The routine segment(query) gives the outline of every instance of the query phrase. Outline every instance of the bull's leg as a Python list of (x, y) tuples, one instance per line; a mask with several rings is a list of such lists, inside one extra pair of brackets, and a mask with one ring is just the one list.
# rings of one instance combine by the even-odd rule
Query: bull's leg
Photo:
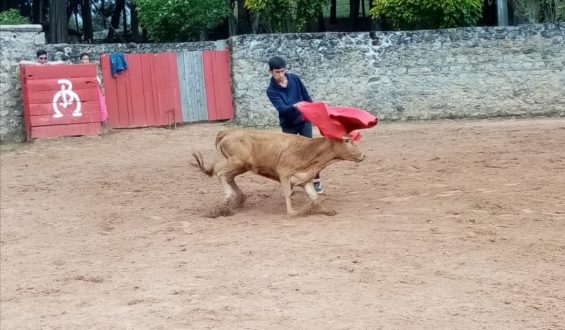
[(318, 194), (315, 189), (313, 182), (310, 181), (304, 185), (304, 189), (311, 199), (313, 201), (309, 205), (305, 206), (299, 213), (300, 216), (306, 216), (316, 214), (322, 214), (332, 216), (338, 213), (333, 210), (329, 210), (322, 207), (319, 203)]
[(241, 190), (237, 185), (235, 181), (235, 178), (230, 178), (232, 179), (227, 179), (227, 182), (230, 186), (235, 194), (233, 198), (233, 205), (235, 208), (239, 208), (243, 206), (245, 200), (245, 196), (243, 194)]
[(292, 216), (296, 215), (297, 213), (292, 207), (291, 197), (292, 193), (292, 186), (289, 178), (282, 178), (281, 176), (280, 181), (281, 185), (285, 198), (287, 210), (287, 215)]
[(315, 189), (313, 182), (310, 181), (304, 185), (304, 188), (309, 197), (311, 198), (312, 202), (317, 204), (318, 202), (318, 194)]
[(225, 199), (227, 201), (229, 201), (236, 193), (232, 187), (232, 186), (229, 181), (231, 181), (225, 176), (220, 174), (219, 179), (224, 191)]
[(240, 164), (235, 162), (228, 162), (222, 171), (222, 175), (225, 179), (222, 183), (226, 196), (226, 200), (228, 204), (232, 207), (238, 208), (243, 206), (244, 200), (244, 196), (241, 190), (237, 185), (235, 181), (235, 177), (246, 172), (246, 168)]
[(224, 190), (225, 196), (225, 201), (218, 205), (213, 208), (207, 215), (208, 216), (214, 218), (221, 216), (228, 216), (233, 214), (232, 209), (229, 204), (229, 200), (235, 193), (230, 185), (227, 181), (225, 174), (225, 165), (221, 165), (217, 164), (215, 167), (214, 172), (221, 184)]
[(228, 182), (229, 177), (228, 176), (228, 171), (229, 163), (225, 163), (221, 162), (223, 163), (216, 163), (214, 170), (214, 172), (216, 176), (220, 182), (224, 191), (225, 199), (228, 200), (235, 194), (231, 186)]
[(237, 192), (235, 192), (228, 180), (224, 175), (220, 174), (219, 173), (218, 177), (224, 189), (225, 197), (225, 201), (214, 207), (207, 215), (209, 217), (216, 218), (222, 216), (228, 216), (233, 215), (233, 208), (238, 206), (242, 204), (244, 198), (238, 198)]

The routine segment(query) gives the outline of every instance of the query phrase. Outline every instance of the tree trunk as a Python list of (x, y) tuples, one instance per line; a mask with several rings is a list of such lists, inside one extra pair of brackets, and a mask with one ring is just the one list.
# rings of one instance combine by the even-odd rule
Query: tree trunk
[(32, 4), (25, 0), (21, 0), (19, 11), (20, 11), (20, 15), (30, 18), (32, 17)]
[(123, 15), (123, 33), (126, 34), (127, 34), (127, 13), (125, 5), (125, 3), (124, 2)]
[(108, 41), (113, 41), (116, 36), (116, 34), (114, 30), (115, 29), (118, 29), (119, 25), (120, 16), (125, 6), (125, 0), (116, 0), (114, 11), (112, 14), (110, 25), (111, 23), (111, 25), (114, 29), (111, 28), (109, 30), (107, 38)]
[(497, 18), (498, 26), (507, 26), (508, 24), (508, 7), (507, 0), (498, 0), (497, 3)]
[(131, 3), (130, 5), (131, 17), (131, 24), (132, 40), (135, 42), (141, 42), (141, 36), (139, 32), (139, 24), (135, 3)]
[(336, 5), (337, 0), (331, 0), (330, 11), (330, 24), (336, 24), (337, 19), (336, 15), (337, 9), (336, 10), (337, 5), (337, 3)]
[(228, 15), (228, 34), (230, 37), (236, 35), (237, 33), (237, 22), (234, 13), (234, 0), (225, 0), (227, 4), (230, 11)]
[(350, 13), (349, 17), (350, 21), (350, 27), (352, 31), (357, 31), (359, 24), (359, 19), (358, 21), (359, 16), (360, 0), (350, 0)]
[(147, 42), (149, 40), (148, 36), (148, 33), (146, 29), (144, 28), (142, 28), (142, 38), (143, 42)]
[(88, 43), (91, 43), (93, 39), (93, 29), (92, 14), (90, 0), (83, 0), (81, 6), (81, 12), (83, 23), (83, 36), (84, 40)]
[(101, 13), (103, 17), (103, 26), (104, 28), (108, 27), (106, 25), (106, 17), (105, 4), (105, 0), (101, 0)]
[(245, 8), (244, 4), (244, 0), (237, 0), (237, 10), (238, 14), (237, 21), (237, 33), (240, 34), (250, 33), (251, 31), (251, 23), (250, 14), (247, 8)]
[(41, 13), (41, 23), (47, 25), (49, 21), (49, 17), (48, 16), (49, 14), (50, 0), (42, 0)]
[(20, 4), (20, 0), (3, 0), (2, 3), (1, 11), (7, 10), (10, 9), (18, 9)]
[(324, 17), (323, 12), (320, 12), (318, 15), (318, 32), (324, 32), (326, 30), (325, 27)]
[(256, 14), (251, 14), (252, 21), (251, 28), (251, 33), (253, 34), (257, 34), (259, 30), (259, 16)]
[(32, 23), (35, 24), (40, 24), (41, 22), (41, 14), (42, 4), (43, 0), (34, 0), (32, 3)]
[(58, 0), (50, 0), (49, 19), (49, 43), (68, 43), (68, 20), (66, 3), (62, 1)]
[[(79, 0), (70, 0), (69, 2), (68, 0), (67, 13), (67, 21), (68, 21), (76, 10), (78, 10), (79, 3), (82, 2)], [(77, 29), (78, 31), (78, 27), (77, 25)], [(61, 2), (63, 2), (62, 0)]]

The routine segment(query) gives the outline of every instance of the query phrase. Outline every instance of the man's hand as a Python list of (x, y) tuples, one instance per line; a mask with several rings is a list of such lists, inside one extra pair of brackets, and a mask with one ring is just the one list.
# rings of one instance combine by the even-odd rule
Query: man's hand
[(302, 102), (298, 102), (293, 105), (294, 108), (298, 110), (300, 105), (305, 101), (300, 101)]

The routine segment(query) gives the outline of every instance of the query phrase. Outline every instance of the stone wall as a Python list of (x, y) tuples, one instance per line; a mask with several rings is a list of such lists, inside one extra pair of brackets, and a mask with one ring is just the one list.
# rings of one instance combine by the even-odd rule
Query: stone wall
[(17, 26), (0, 26), (0, 46), (1, 50), (0, 69), (1, 94), (0, 101), (0, 142), (20, 142), (26, 140), (23, 118), (22, 104), (18, 62), (22, 60), (36, 61), (35, 53), (39, 49), (45, 49), (49, 57), (49, 61), (62, 60), (70, 64), (78, 62), (80, 53), (85, 52), (90, 54), (95, 63), (99, 63), (99, 55), (103, 52), (144, 53), (173, 52), (185, 50), (191, 51), (196, 50), (207, 50), (224, 49), (226, 41), (216, 41), (184, 43), (139, 44), (45, 44), (45, 38), (40, 25), (21, 25)]
[[(270, 57), (278, 55), (288, 59), (290, 70), (300, 75), (314, 99), (337, 105), (361, 107), (379, 116), (380, 120), (399, 120), (453, 118), (484, 118), (506, 116), (565, 116), (565, 23), (542, 25), (524, 25), (513, 27), (469, 28), (405, 32), (328, 33), (308, 34), (242, 35), (227, 40), (231, 50), (232, 80), (236, 123), (245, 126), (278, 126), (278, 118), (265, 93), (269, 80), (267, 62)], [(77, 63), (80, 52), (88, 52), (97, 63), (99, 53), (112, 51), (139, 53), (190, 50), (224, 49), (225, 41), (213, 42), (158, 44), (62, 44), (46, 45), (40, 26), (23, 26), (0, 26), (0, 45), (2, 52), (0, 63), (1, 94), (0, 107), (0, 141), (23, 141), (25, 137), (17, 62), (21, 60), (35, 60), (35, 51), (41, 47), (47, 50), (51, 60), (64, 60), (70, 63)]]
[(246, 126), (278, 126), (278, 118), (265, 93), (269, 80), (267, 61), (272, 56), (278, 55), (287, 59), (291, 71), (300, 75), (313, 98), (334, 105), (361, 107), (377, 115), (384, 120), (434, 119), (447, 118), (484, 118), (506, 116), (565, 116), (565, 24), (523, 25), (515, 27), (468, 28), (405, 32), (293, 34), (238, 36), (231, 39), (234, 101), (236, 108), (236, 123)]
[(167, 43), (145, 44), (137, 44), (133, 43), (127, 44), (48, 44), (43, 47), (46, 51), (56, 59), (60, 59), (72, 63), (79, 63), (79, 55), (83, 52), (89, 53), (94, 62), (98, 63), (100, 54), (103, 53), (120, 52), (125, 53), (154, 53), (163, 52), (194, 51), (224, 49), (226, 44), (224, 40), (216, 42), (212, 41), (184, 43)]
[(45, 44), (45, 38), (40, 25), (21, 25), (17, 26), (0, 26), (0, 125), (0, 141), (13, 141), (20, 142), (26, 139), (23, 123), (23, 119), (21, 95), (21, 90), (19, 80), (19, 69), (18, 64), (19, 60), (35, 59), (35, 52)]

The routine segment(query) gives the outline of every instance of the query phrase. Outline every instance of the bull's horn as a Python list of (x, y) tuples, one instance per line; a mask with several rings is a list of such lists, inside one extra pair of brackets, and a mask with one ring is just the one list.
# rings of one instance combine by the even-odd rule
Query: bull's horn
[(350, 136), (346, 135), (345, 134), (342, 138), (343, 141), (346, 142), (350, 142), (351, 138)]

